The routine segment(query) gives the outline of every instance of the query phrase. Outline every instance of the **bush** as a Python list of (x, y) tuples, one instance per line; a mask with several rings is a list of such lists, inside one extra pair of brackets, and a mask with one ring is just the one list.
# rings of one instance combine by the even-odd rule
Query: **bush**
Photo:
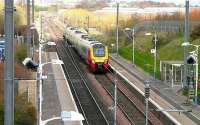
[(200, 38), (200, 25), (199, 25), (193, 29), (190, 35), (192, 41), (197, 39)]
[(15, 58), (16, 62), (20, 63), (26, 58), (27, 54), (27, 49), (25, 43), (24, 45), (20, 45), (16, 46), (15, 53)]
[(15, 102), (15, 125), (35, 125), (36, 121), (36, 111), (34, 107), (33, 107), (31, 103), (28, 103), (26, 97), (23, 95), (19, 95), (21, 96), (16, 97)]
[[(15, 104), (15, 110), (14, 115), (15, 125), (35, 125), (36, 121), (36, 111), (34, 107), (33, 107), (31, 103), (28, 103), (26, 98), (25, 97), (21, 95), (21, 96), (16, 97)], [(3, 109), (4, 109), (3, 105), (0, 105), (0, 125), (3, 125), (4, 121), (4, 113)]]

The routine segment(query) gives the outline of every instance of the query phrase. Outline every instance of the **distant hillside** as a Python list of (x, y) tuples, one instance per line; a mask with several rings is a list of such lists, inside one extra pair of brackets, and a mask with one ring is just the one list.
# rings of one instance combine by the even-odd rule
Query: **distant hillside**
[(100, 9), (104, 7), (108, 6), (106, 1), (104, 0), (82, 0), (76, 7), (76, 8), (80, 8), (90, 10), (95, 10)]
[(136, 1), (134, 2), (130, 2), (129, 6), (132, 7), (138, 7), (142, 8), (149, 7), (175, 7), (177, 6), (173, 3), (167, 3), (161, 2), (163, 3), (151, 1)]

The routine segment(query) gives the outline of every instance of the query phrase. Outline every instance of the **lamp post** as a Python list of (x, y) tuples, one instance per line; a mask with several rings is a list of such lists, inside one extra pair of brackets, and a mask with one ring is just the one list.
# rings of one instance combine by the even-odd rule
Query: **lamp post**
[[(133, 50), (132, 57), (133, 64), (135, 67), (135, 36), (134, 38), (135, 34), (134, 27), (132, 30), (132, 45), (133, 43), (132, 48), (132, 52)], [(131, 29), (129, 28), (125, 28), (125, 31), (131, 31)]]
[[(157, 49), (157, 46), (156, 48), (157, 44), (157, 35), (155, 31), (154, 36), (154, 49), (150, 50), (152, 51), (150, 52), (154, 54), (154, 80), (156, 80), (156, 65), (157, 51), (156, 53)], [(152, 34), (151, 33), (147, 33), (144, 35), (148, 36), (152, 36)]]
[(30, 15), (31, 17), (30, 12), (30, 0), (27, 0), (27, 54), (29, 58), (31, 55), (30, 47), (31, 41), (31, 35), (30, 30), (31, 21), (30, 17), (31, 19)]
[(133, 60), (133, 64), (135, 64), (135, 48), (134, 50), (135, 45), (133, 44), (135, 44), (134, 37), (135, 33), (134, 35), (134, 27), (132, 31), (132, 35), (133, 47), (132, 45), (133, 49), (133, 58), (132, 56)]
[(36, 29), (35, 24), (32, 24), (32, 27), (30, 28), (32, 32), (32, 43), (33, 41), (32, 45), (33, 43), (32, 48), (33, 46), (32, 51), (32, 58), (34, 61), (34, 57), (35, 43), (35, 34), (34, 36), (35, 31), (37, 28)]
[[(40, 43), (39, 46), (39, 72), (38, 70), (39, 74), (39, 125), (41, 125), (42, 119), (41, 121), (42, 113), (42, 80), (46, 78), (42, 75), (42, 67), (45, 65), (50, 63), (55, 64), (61, 64), (59, 65), (63, 64), (63, 61), (59, 60), (54, 60), (54, 59), (50, 62), (42, 63), (41, 58), (42, 60), (42, 52), (41, 54), (43, 45)], [(48, 42), (49, 46), (50, 45), (53, 44)], [(43, 44), (45, 44), (44, 42)]]
[(34, 0), (32, 0), (32, 23), (36, 22), (35, 21), (34, 16), (35, 7), (35, 4)]
[(110, 52), (114, 53), (114, 46), (116, 45), (112, 43), (111, 46), (112, 47), (112, 51)]
[[(185, 23), (184, 39), (184, 43), (186, 43), (186, 45), (189, 41), (189, 0), (185, 0), (185, 16), (184, 23), (185, 21), (184, 25)], [(183, 83), (185, 89), (187, 86), (187, 61), (188, 51), (188, 47), (186, 46), (184, 46), (184, 71), (183, 76), (184, 74), (183, 79)]]
[[(119, 53), (118, 54), (119, 44), (119, 1), (117, 0), (116, 3), (117, 1), (116, 5), (117, 4), (116, 10), (117, 8), (116, 13), (117, 11), (116, 18), (116, 41), (117, 53), (117, 57)], [(114, 125), (118, 124), (117, 123), (116, 116), (117, 118), (117, 81), (116, 76), (117, 78), (117, 73), (115, 73), (115, 77), (114, 82), (115, 83), (114, 94), (115, 98), (114, 96)]]
[(117, 8), (116, 21), (116, 41), (117, 53), (117, 57), (119, 53), (118, 54), (119, 46), (119, 3), (117, 0)]
[(195, 83), (195, 94), (194, 101), (195, 105), (194, 103), (196, 109), (198, 110), (198, 95), (197, 97), (198, 91), (198, 52), (200, 45), (197, 45), (191, 44), (188, 42), (184, 43), (186, 42), (182, 43), (182, 46), (185, 47), (192, 46), (196, 48), (194, 56), (196, 57), (195, 62), (196, 67), (195, 65), (196, 72), (195, 75), (196, 75), (195, 78), (196, 76)]

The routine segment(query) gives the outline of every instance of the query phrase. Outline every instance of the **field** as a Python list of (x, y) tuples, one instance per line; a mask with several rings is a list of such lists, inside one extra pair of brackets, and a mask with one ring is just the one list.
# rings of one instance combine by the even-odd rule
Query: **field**
[[(89, 26), (95, 28), (99, 31), (103, 33), (103, 35), (94, 35), (98, 40), (103, 42), (113, 51), (111, 44), (116, 44), (115, 35), (115, 25), (116, 15), (112, 13), (102, 14), (91, 12), (81, 9), (71, 9), (69, 10), (65, 10), (61, 11), (62, 17), (66, 24), (76, 26), (83, 27), (87, 29), (88, 21), (88, 16), (90, 17)], [(157, 50), (157, 69), (159, 69), (160, 60), (183, 60), (183, 49), (181, 45), (184, 40), (183, 33), (162, 32), (157, 33), (158, 37)], [(153, 47), (153, 36), (145, 36), (146, 31), (136, 32), (135, 39), (135, 63), (146, 71), (152, 74), (153, 72), (153, 62), (154, 64), (153, 55), (149, 52)], [(119, 21), (120, 26), (119, 31), (119, 51), (120, 55), (127, 59), (131, 61), (132, 59), (132, 40), (125, 35), (124, 30), (127, 27), (132, 27), (138, 22), (143, 20), (142, 15), (135, 14), (131, 15), (126, 15), (120, 14)], [(179, 12), (172, 15), (161, 14), (152, 16), (156, 20), (184, 20), (183, 14)], [(200, 12), (200, 8), (192, 8), (190, 11), (190, 21), (196, 21), (200, 20), (200, 16), (197, 14)], [(191, 43), (196, 44), (200, 41), (200, 37), (190, 41)], [(150, 64), (149, 68), (147, 68), (146, 64)], [(159, 70), (157, 70), (158, 74), (159, 77)], [(154, 32), (153, 30), (149, 32)], [(131, 34), (130, 35), (131, 38)]]

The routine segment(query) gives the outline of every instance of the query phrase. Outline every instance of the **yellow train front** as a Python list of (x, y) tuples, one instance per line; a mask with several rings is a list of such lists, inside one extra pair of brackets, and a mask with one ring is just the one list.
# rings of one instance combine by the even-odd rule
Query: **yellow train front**
[(91, 45), (93, 47), (89, 48), (88, 52), (87, 61), (87, 62), (91, 71), (93, 72), (98, 71), (107, 71), (109, 67), (109, 62), (108, 64), (109, 60), (108, 49), (107, 47), (100, 43), (95, 43)]

